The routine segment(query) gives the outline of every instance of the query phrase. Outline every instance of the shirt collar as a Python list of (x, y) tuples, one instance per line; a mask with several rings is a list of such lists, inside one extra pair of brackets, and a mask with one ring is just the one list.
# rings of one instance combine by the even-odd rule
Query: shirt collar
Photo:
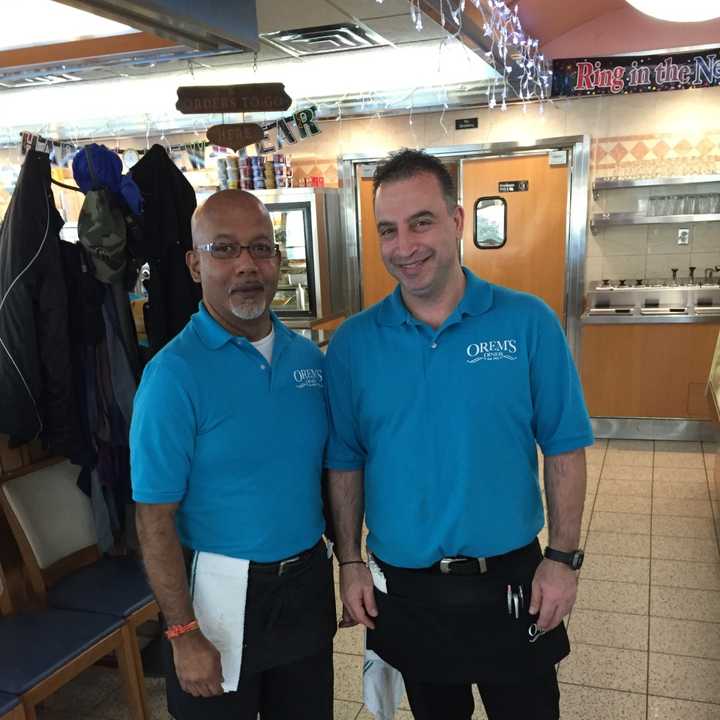
[[(485, 313), (493, 306), (493, 285), (479, 278), (464, 266), (462, 269), (466, 279), (466, 286), (463, 296), (451, 316), (455, 315), (461, 318), (465, 316), (475, 316)], [(399, 283), (393, 292), (382, 301), (378, 313), (378, 321), (381, 325), (398, 326), (406, 323), (411, 324), (418, 324), (416, 320), (407, 308), (402, 297), (400, 285)]]
[(463, 266), (463, 271), (466, 278), (466, 286), (464, 294), (456, 309), (460, 316), (478, 316), (488, 311), (493, 306), (494, 293), (492, 284), (480, 278)]
[[(209, 350), (217, 350), (229, 342), (239, 339), (245, 340), (232, 334), (215, 320), (201, 301), (197, 313), (192, 316), (192, 325), (203, 343)], [(293, 338), (294, 333), (285, 326), (271, 310), (270, 315), (276, 335), (275, 342), (277, 343), (279, 339), (288, 340)]]

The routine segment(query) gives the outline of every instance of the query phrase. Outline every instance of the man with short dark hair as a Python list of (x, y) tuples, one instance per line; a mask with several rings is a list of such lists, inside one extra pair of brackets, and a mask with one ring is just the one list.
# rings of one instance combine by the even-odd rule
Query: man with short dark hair
[[(449, 174), (440, 161), (422, 152), (404, 150), (379, 165), (374, 178), (375, 213), (384, 265), (399, 282), (395, 291), (381, 302), (345, 322), (335, 333), (326, 356), (327, 380), (332, 423), (327, 458), (345, 624), (363, 623), (367, 628), (367, 646), (402, 672), (414, 717), (418, 720), (469, 720), (473, 711), (471, 685), (476, 683), (490, 720), (557, 720), (560, 696), (554, 667), (570, 650), (562, 619), (573, 606), (582, 554), (578, 549), (585, 490), (584, 448), (594, 441), (574, 364), (557, 317), (539, 298), (486, 283), (461, 266), (458, 254), (464, 219)], [(536, 442), (545, 454), (545, 486), (549, 516), (549, 545), (543, 559), (537, 536), (545, 522), (538, 476)], [(368, 530), (369, 568), (361, 561), (361, 525), (364, 511)]]
[[(269, 309), (279, 278), (280, 257), (268, 211), (254, 195), (231, 189), (212, 196), (193, 216), (193, 250), (186, 255), (191, 277), (202, 285), (203, 299), (190, 324), (147, 365), (135, 402), (131, 432), (132, 491), (137, 504), (137, 525), (147, 572), (167, 624), (173, 663), (167, 679), (168, 708), (177, 720), (258, 720), (332, 720), (332, 639), (336, 628), (331, 560), (321, 537), (324, 527), (321, 497), (322, 459), (327, 433), (322, 354), (313, 344), (286, 328)], [(182, 549), (192, 555), (189, 580)], [(278, 434), (277, 427), (297, 429)]]

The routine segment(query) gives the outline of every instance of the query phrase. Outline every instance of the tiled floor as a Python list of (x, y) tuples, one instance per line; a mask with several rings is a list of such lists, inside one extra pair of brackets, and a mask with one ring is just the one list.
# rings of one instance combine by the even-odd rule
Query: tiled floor
[[(567, 623), (574, 650), (559, 668), (562, 696), (562, 720), (717, 720), (720, 716), (720, 557), (714, 520), (720, 525), (720, 505), (711, 484), (716, 447), (694, 443), (635, 441), (599, 441), (588, 453), (588, 490), (582, 530), (587, 559), (580, 575), (578, 601)], [(77, 681), (51, 698), (39, 720), (125, 720), (127, 714), (116, 673), (98, 668), (84, 673)], [(362, 703), (361, 680), (363, 637), (358, 628), (338, 632), (335, 648), (335, 720), (372, 720)], [(154, 720), (166, 720), (163, 682), (147, 681)], [(397, 720), (412, 718), (405, 701)], [(474, 718), (486, 718), (479, 702)]]

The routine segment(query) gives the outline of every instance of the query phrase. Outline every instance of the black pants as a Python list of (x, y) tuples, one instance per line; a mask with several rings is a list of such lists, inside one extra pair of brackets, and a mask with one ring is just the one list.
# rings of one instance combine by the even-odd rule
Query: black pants
[[(550, 668), (544, 675), (519, 678), (518, 684), (490, 684), (481, 682), (477, 683), (478, 689), (489, 720), (559, 720), (559, 689), (554, 668)], [(470, 720), (474, 709), (474, 702), (471, 685), (436, 684), (415, 680), (403, 675), (409, 701), (415, 720)]]
[(262, 720), (332, 720), (333, 677), (332, 660), (332, 642), (336, 626), (332, 560), (327, 558), (325, 545), (321, 541), (307, 558), (293, 565), (280, 576), (274, 567), (250, 566), (246, 604), (244, 642), (240, 679), (237, 691), (210, 698), (195, 698), (180, 687), (172, 662), (172, 653), (168, 647), (167, 699), (169, 711), (176, 720), (257, 720), (258, 712)]
[(208, 698), (196, 698), (183, 692), (174, 673), (168, 675), (168, 697), (174, 700), (168, 707), (176, 720), (257, 720), (259, 714), (261, 720), (333, 720), (333, 680), (332, 645), (326, 649), (314, 656), (252, 674), (242, 672), (238, 691)]

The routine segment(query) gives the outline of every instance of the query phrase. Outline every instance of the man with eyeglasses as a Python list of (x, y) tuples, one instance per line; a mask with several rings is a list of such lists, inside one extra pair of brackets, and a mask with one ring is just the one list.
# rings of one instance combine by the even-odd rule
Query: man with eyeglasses
[[(323, 355), (313, 344), (286, 328), (269, 309), (279, 280), (280, 257), (268, 211), (254, 195), (230, 189), (211, 196), (192, 218), (193, 248), (186, 256), (192, 278), (202, 286), (203, 297), (198, 311), (181, 333), (149, 362), (136, 397), (131, 430), (132, 495), (137, 502), (137, 526), (147, 572), (167, 624), (172, 660), (167, 679), (168, 709), (177, 720), (265, 720), (332, 719), (332, 640), (335, 630), (334, 590), (331, 563), (322, 535), (324, 527), (321, 494), (322, 457), (328, 429), (323, 384)], [(298, 430), (277, 435), (276, 426)]]

